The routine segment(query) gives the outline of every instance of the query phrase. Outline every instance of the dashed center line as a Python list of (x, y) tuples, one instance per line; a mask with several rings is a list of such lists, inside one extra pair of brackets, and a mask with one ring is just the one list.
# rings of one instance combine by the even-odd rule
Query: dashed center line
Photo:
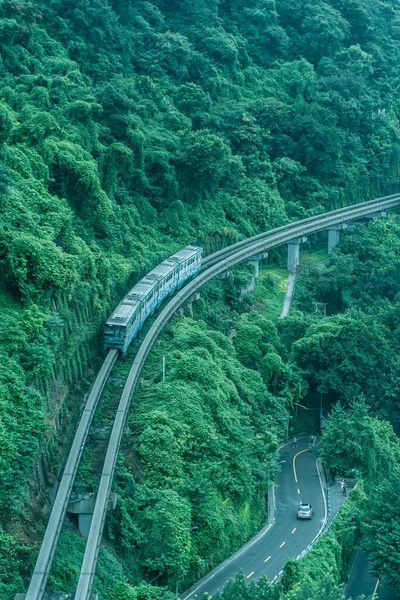
[(252, 572), (248, 575), (247, 576), (246, 578), (250, 578), (254, 573), (254, 571)]
[(287, 542), (283, 542), (280, 546), (281, 549), (285, 544)]
[(265, 563), (269, 561), (271, 558), (271, 556), (267, 557), (264, 561)]
[(293, 534), (296, 530), (296, 528), (294, 528), (291, 533)]
[(300, 490), (298, 488), (297, 490), (298, 494), (300, 494)]

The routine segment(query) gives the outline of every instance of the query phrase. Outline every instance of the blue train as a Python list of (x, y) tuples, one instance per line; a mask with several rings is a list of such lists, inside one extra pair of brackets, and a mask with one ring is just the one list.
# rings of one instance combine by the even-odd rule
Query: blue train
[(200, 270), (202, 258), (202, 247), (188, 246), (165, 260), (151, 271), (133, 287), (120, 303), (107, 321), (105, 327), (105, 348), (119, 348), (124, 355), (130, 343), (134, 338), (148, 316), (153, 313), (167, 295), (171, 294), (189, 278)]

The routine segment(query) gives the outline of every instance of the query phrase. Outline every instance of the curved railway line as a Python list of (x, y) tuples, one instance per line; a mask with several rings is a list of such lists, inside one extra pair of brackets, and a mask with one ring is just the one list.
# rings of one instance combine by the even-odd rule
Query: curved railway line
[[(148, 332), (136, 355), (128, 376), (117, 410), (107, 450), (77, 589), (74, 600), (89, 600), (91, 592), (115, 468), (123, 430), (131, 400), (147, 357), (163, 329), (179, 308), (192, 297), (194, 293), (211, 280), (219, 276), (232, 267), (247, 261), (257, 254), (284, 244), (296, 238), (314, 233), (333, 226), (393, 208), (400, 205), (400, 194), (392, 195), (321, 214), (262, 233), (227, 247), (203, 259), (201, 272), (184, 286), (168, 303), (158, 316)], [(81, 417), (56, 497), (25, 600), (41, 600), (44, 594), (71, 492), (89, 431), (101, 394), (118, 355), (118, 350), (110, 350), (96, 379)]]

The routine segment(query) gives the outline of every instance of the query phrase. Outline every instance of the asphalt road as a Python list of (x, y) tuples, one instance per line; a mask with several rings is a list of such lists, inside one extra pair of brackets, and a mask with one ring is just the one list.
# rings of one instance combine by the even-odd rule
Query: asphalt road
[(346, 598), (353, 598), (353, 600), (363, 593), (366, 596), (372, 596), (375, 590), (376, 596), (380, 600), (396, 600), (397, 597), (394, 591), (386, 588), (373, 576), (369, 572), (371, 565), (368, 561), (368, 556), (364, 553), (360, 551), (356, 555), (350, 574), (350, 576), (345, 588), (345, 594)]
[[(282, 471), (277, 479), (275, 493), (276, 510), (274, 524), (255, 537), (236, 553), (181, 595), (182, 600), (187, 600), (201, 597), (205, 593), (212, 595), (223, 588), (226, 582), (241, 570), (249, 581), (256, 580), (265, 574), (270, 581), (279, 573), (288, 558), (294, 558), (312, 541), (319, 531), (325, 518), (325, 505), (316, 463), (318, 456), (316, 448), (307, 450), (307, 440), (301, 440), (295, 450), (288, 445), (281, 449), (281, 459), (286, 461), (282, 466)], [(314, 506), (314, 515), (312, 520), (297, 520), (297, 509), (299, 501), (310, 503)]]

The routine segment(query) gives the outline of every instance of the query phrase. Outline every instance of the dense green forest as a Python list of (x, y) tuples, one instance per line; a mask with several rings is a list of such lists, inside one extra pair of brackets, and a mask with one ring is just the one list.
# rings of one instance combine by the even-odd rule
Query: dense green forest
[[(0, 340), (0, 598), (8, 598), (25, 588), (43, 531), (42, 510), (56, 478), (75, 418), (102, 351), (100, 333), (106, 314), (128, 287), (163, 258), (189, 242), (200, 243), (206, 252), (290, 220), (399, 190), (399, 114), (400, 6), (397, 0), (248, 0), (179, 0), (94, 0), (0, 1)], [(272, 276), (241, 304), (240, 289), (248, 274), (245, 268), (223, 284), (213, 284), (191, 318), (175, 322), (162, 343), (170, 367), (164, 386), (150, 370), (160, 356), (155, 353), (131, 418), (135, 452), (122, 456), (116, 486), (124, 498), (107, 526), (112, 552), (102, 551), (99, 573), (104, 598), (156, 598), (165, 593), (136, 585), (153, 580), (168, 587), (177, 576), (186, 585), (255, 532), (265, 517), (265, 474), (282, 436), (282, 420), (299, 400), (311, 402), (322, 392), (327, 407), (339, 400), (345, 408), (362, 397), (372, 413), (364, 419), (395, 418), (398, 394), (398, 224), (392, 220), (348, 233), (330, 268), (309, 269), (296, 293), (299, 310), (278, 326), (264, 301), (278, 286)], [(58, 564), (52, 585), (66, 592), (76, 576), (76, 563)], [(311, 299), (328, 300), (329, 318), (323, 321), (312, 315)], [(71, 528), (62, 539), (65, 548), (82, 551)], [(194, 518), (210, 524), (190, 534), (185, 525)], [(86, 456), (80, 477), (91, 484), (90, 457)], [(165, 539), (157, 529), (168, 512), (170, 533)], [(150, 530), (158, 541), (150, 550), (143, 541)], [(368, 450), (357, 448), (361, 469)], [(205, 450), (204, 436), (213, 434), (213, 444)], [(345, 457), (337, 457), (337, 467), (345, 468)], [(384, 479), (379, 497), (388, 498)], [(200, 491), (207, 500), (196, 506)], [(154, 444), (162, 432), (164, 446)]]
[[(397, 217), (354, 226), (347, 231), (329, 265), (316, 264), (302, 270), (297, 285), (295, 306), (287, 320), (278, 321), (282, 269), (272, 268), (262, 272), (254, 292), (240, 299), (240, 291), (250, 276), (250, 267), (242, 267), (222, 281), (209, 284), (189, 315), (179, 317), (168, 329), (149, 361), (129, 419), (131, 434), (124, 440), (115, 486), (120, 501), (116, 511), (109, 514), (107, 527), (108, 541), (102, 553), (96, 587), (103, 597), (172, 600), (176, 580), (185, 588), (238, 547), (266, 521), (265, 495), (267, 467), (276, 461), (278, 442), (284, 438), (285, 425), (282, 421), (289, 413), (292, 432), (314, 429), (313, 408), (318, 409), (322, 392), (325, 411), (332, 410), (319, 448), (328, 472), (350, 476), (356, 469), (359, 484), (329, 530), (300, 563), (288, 562), (281, 583), (273, 586), (264, 581), (249, 586), (241, 575), (226, 588), (220, 600), (281, 600), (342, 599), (341, 587), (356, 548), (360, 543), (369, 553), (377, 573), (395, 590), (400, 586), (398, 568), (399, 489), (400, 443), (388, 421), (399, 422), (398, 391), (400, 280), (399, 276), (400, 224)], [(84, 545), (71, 527), (64, 534), (50, 583), (57, 589), (74, 589)], [(87, 449), (77, 484), (89, 491), (95, 488), (97, 478), (91, 467), (96, 459), (96, 446)], [(328, 316), (315, 312), (314, 301), (328, 301)], [(129, 360), (119, 364), (116, 375), (120, 380), (129, 367)], [(166, 381), (162, 381), (162, 356), (166, 356)], [(144, 584), (156, 580), (157, 587)]]

